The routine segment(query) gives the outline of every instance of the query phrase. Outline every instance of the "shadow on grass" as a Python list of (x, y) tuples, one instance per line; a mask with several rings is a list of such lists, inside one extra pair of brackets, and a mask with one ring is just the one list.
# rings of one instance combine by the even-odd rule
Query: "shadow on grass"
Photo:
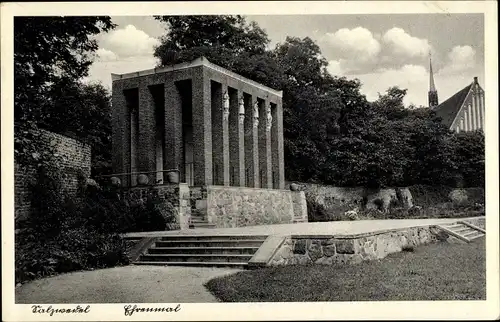
[(452, 244), (444, 242), (418, 247), (412, 252), (402, 252), (389, 255), (383, 260), (367, 261), (357, 265), (294, 265), (278, 267), (271, 267), (250, 271), (241, 272), (228, 276), (213, 279), (205, 284), (208, 290), (223, 302), (291, 302), (314, 301), (379, 301), (454, 300), (484, 300), (486, 296), (485, 242), (483, 237), (469, 244)]

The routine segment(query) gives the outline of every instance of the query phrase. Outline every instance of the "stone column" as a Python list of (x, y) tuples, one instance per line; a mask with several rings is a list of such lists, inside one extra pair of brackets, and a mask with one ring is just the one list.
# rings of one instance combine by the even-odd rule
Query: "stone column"
[[(129, 122), (127, 123), (129, 139), (127, 146), (129, 149), (129, 154), (130, 158), (128, 162), (129, 168), (125, 172), (133, 173), (138, 172), (137, 164), (138, 156), (138, 150), (139, 142), (138, 137), (139, 113), (137, 104), (129, 104)], [(135, 174), (130, 175), (130, 180), (131, 186), (137, 186), (137, 175)]]
[[(139, 132), (138, 159), (138, 163), (137, 167), (139, 172), (146, 172), (155, 171), (156, 167), (155, 144), (155, 126), (154, 101), (149, 86), (141, 84), (139, 88), (139, 107), (138, 128)], [(148, 177), (154, 178), (155, 174), (148, 174)]]
[[(183, 170), (182, 153), (182, 100), (178, 89), (171, 76), (167, 74), (167, 79), (164, 87), (165, 103), (164, 110), (165, 108), (165, 140), (163, 166), (164, 170), (174, 169)], [(167, 182), (165, 175), (164, 177), (164, 182)]]
[(260, 172), (261, 188), (272, 188), (273, 186), (272, 180), (271, 139), (272, 118), (270, 104), (269, 100), (258, 100), (259, 108), (259, 126), (258, 130), (259, 138), (259, 160)]
[[(113, 82), (112, 87), (112, 136), (112, 167), (114, 173), (124, 173), (129, 172), (129, 164), (131, 156), (129, 144), (130, 140), (130, 104), (127, 100), (123, 88), (119, 82)], [(123, 186), (127, 184), (127, 183), (122, 181)], [(124, 181), (127, 179), (125, 178), (120, 178)]]
[(211, 85), (211, 97), (212, 119), (212, 152), (214, 170), (213, 168), (213, 184), (229, 186), (229, 143), (228, 128), (229, 106), (229, 100), (227, 84), (222, 84), (210, 81)]
[(271, 130), (272, 146), (272, 150), (273, 158), (272, 156), (273, 172), (276, 177), (275, 181), (274, 188), (279, 189), (285, 189), (284, 160), (284, 153), (283, 130), (283, 115), (282, 102), (280, 97), (276, 105), (272, 110), (273, 124)]
[(460, 130), (463, 131), (465, 130), (464, 123), (464, 119), (463, 117), (460, 121)]
[(245, 187), (245, 149), (244, 124), (245, 110), (244, 106), (243, 93), (242, 91), (233, 90), (229, 92), (230, 113), (229, 114), (229, 134), (230, 166), (230, 178), (233, 178), (231, 184), (234, 186), (238, 186)]
[(244, 102), (245, 100), (245, 152), (246, 178), (246, 183), (248, 187), (260, 187), (259, 180), (259, 162), (258, 139), (258, 127), (259, 119), (257, 101), (257, 96), (246, 96)]
[(212, 175), (212, 137), (211, 114), (211, 98), (210, 79), (206, 77), (203, 68), (199, 68), (196, 72), (193, 73), (192, 88), (193, 139), (194, 179), (194, 186), (212, 185), (213, 176)]

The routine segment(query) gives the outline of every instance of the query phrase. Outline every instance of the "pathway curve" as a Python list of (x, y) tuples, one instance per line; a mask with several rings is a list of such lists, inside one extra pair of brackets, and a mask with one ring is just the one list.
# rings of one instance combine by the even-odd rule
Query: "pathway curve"
[(213, 278), (238, 272), (236, 269), (201, 267), (133, 266), (126, 266), (92, 271), (81, 271), (37, 280), (23, 285), (15, 289), (17, 304), (28, 304), (35, 303), (39, 304), (56, 303), (196, 303), (219, 302), (202, 284)]

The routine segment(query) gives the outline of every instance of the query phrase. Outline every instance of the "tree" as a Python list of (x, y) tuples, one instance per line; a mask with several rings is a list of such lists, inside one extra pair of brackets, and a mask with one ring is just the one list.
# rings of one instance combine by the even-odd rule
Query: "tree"
[(49, 90), (48, 94), (51, 99), (45, 106), (43, 112), (44, 118), (41, 124), (45, 129), (64, 134), (74, 135), (92, 146), (92, 175), (102, 174), (111, 170), (111, 98), (109, 92), (102, 84), (98, 83), (85, 84), (66, 78), (61, 78), (54, 83)]
[(87, 76), (89, 67), (93, 60), (91, 53), (98, 49), (97, 41), (92, 37), (102, 32), (106, 32), (113, 28), (110, 17), (14, 17), (14, 35), (15, 117), (15, 121), (32, 121), (32, 117), (43, 118), (37, 109), (40, 103), (44, 101), (46, 92), (53, 83), (62, 77), (77, 79)]
[[(370, 104), (360, 92), (361, 84), (359, 80), (332, 76), (327, 71), (328, 62), (322, 55), (319, 46), (309, 38), (288, 37), (273, 49), (266, 49), (269, 41), (265, 32), (254, 23), (248, 23), (240, 16), (186, 16), (180, 17), (162, 16), (155, 18), (167, 24), (168, 30), (154, 54), (164, 64), (169, 64), (190, 61), (203, 55), (217, 64), (270, 87), (283, 90), (284, 143), (286, 166), (285, 175), (288, 180), (310, 181), (343, 186), (364, 186), (375, 187), (408, 185), (418, 183), (451, 182), (460, 167), (455, 154), (457, 139), (436, 117), (434, 112), (426, 108), (405, 108), (403, 101), (407, 90), (392, 86), (374, 102)], [(464, 167), (472, 169), (472, 164)]]
[(14, 22), (14, 105), (15, 127), (15, 152), (16, 162), (22, 162), (33, 163), (32, 155), (36, 155), (37, 138), (34, 134), (39, 125), (49, 123), (55, 120), (44, 113), (59, 97), (53, 97), (58, 91), (53, 89), (62, 84), (68, 84), (81, 78), (87, 76), (89, 67), (93, 60), (93, 52), (98, 49), (97, 40), (93, 37), (101, 32), (106, 32), (115, 27), (110, 18), (98, 16), (94, 17), (15, 17)]
[(255, 23), (248, 24), (243, 16), (233, 16), (215, 15), (213, 16), (155, 16), (156, 19), (166, 24), (169, 32), (161, 39), (161, 43), (155, 50), (154, 56), (160, 59), (160, 65), (168, 65), (192, 60), (203, 55), (215, 63), (230, 69), (239, 55), (248, 54), (252, 55), (264, 53), (269, 40), (266, 33)]
[(469, 187), (485, 187), (485, 146), (484, 135), (482, 131), (475, 131), (473, 132), (462, 132), (454, 134), (456, 140), (456, 144), (454, 153), (456, 160), (458, 171), (463, 179), (463, 184)]

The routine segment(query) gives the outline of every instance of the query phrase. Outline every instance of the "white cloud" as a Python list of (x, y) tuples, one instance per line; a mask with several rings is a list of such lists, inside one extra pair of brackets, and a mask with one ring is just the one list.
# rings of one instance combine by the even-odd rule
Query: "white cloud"
[(321, 41), (327, 46), (333, 47), (340, 57), (347, 59), (355, 59), (362, 62), (373, 61), (379, 53), (381, 49), (380, 43), (376, 40), (370, 30), (362, 27), (358, 27), (351, 29), (343, 28), (338, 30), (334, 33), (328, 33), (322, 37)]
[(157, 63), (156, 58), (152, 57), (144, 57), (140, 59), (132, 58), (103, 62), (105, 61), (95, 61), (90, 67), (89, 72), (89, 76), (83, 81), (95, 81), (100, 82), (107, 88), (111, 89), (111, 73), (122, 74), (139, 71), (147, 69), (151, 69), (155, 67)]
[(396, 86), (401, 88), (412, 89), (408, 93), (404, 100), (405, 104), (415, 103), (414, 104), (422, 103), (422, 101), (417, 95), (426, 95), (426, 91), (414, 91), (414, 89), (423, 88), (427, 85), (428, 75), (427, 70), (422, 65), (413, 65), (409, 64), (396, 69), (382, 69), (376, 72), (356, 75), (360, 80), (363, 85), (361, 91), (366, 95), (368, 100), (376, 100), (378, 97), (378, 93), (383, 94), (389, 87)]
[(327, 70), (331, 75), (336, 76), (341, 76), (345, 73), (344, 72), (341, 66), (341, 62), (338, 60), (332, 60), (328, 62)]
[[(362, 83), (361, 93), (366, 95), (367, 99), (371, 101), (378, 99), (378, 93), (383, 94), (389, 87), (396, 86), (408, 90), (404, 100), (405, 105), (414, 104), (418, 106), (428, 106), (429, 75), (427, 68), (421, 65), (406, 64), (400, 68), (391, 68), (381, 69), (377, 71), (355, 75)], [(440, 102), (444, 101), (472, 82), (474, 76), (476, 76), (472, 70), (460, 75), (447, 75), (435, 74), (435, 80)], [(354, 75), (346, 75), (349, 78), (354, 78)]]
[(383, 35), (382, 39), (383, 43), (387, 44), (388, 48), (394, 54), (399, 56), (408, 57), (426, 57), (429, 53), (431, 51), (431, 47), (427, 39), (421, 39), (410, 35), (400, 28), (395, 27), (390, 29)]
[(448, 60), (446, 64), (439, 72), (441, 74), (458, 74), (470, 70), (474, 68), (476, 63), (475, 59), (476, 51), (470, 46), (467, 45), (463, 46), (455, 46), (448, 54)]
[(138, 29), (133, 25), (127, 25), (125, 28), (114, 30), (103, 36), (100, 43), (101, 48), (111, 51), (121, 58), (132, 57), (152, 56), (155, 46), (159, 45), (159, 40), (150, 36), (143, 31)]
[(99, 48), (96, 52), (97, 60), (103, 62), (112, 61), (116, 61), (117, 59), (117, 55), (113, 52), (109, 50), (103, 48)]

